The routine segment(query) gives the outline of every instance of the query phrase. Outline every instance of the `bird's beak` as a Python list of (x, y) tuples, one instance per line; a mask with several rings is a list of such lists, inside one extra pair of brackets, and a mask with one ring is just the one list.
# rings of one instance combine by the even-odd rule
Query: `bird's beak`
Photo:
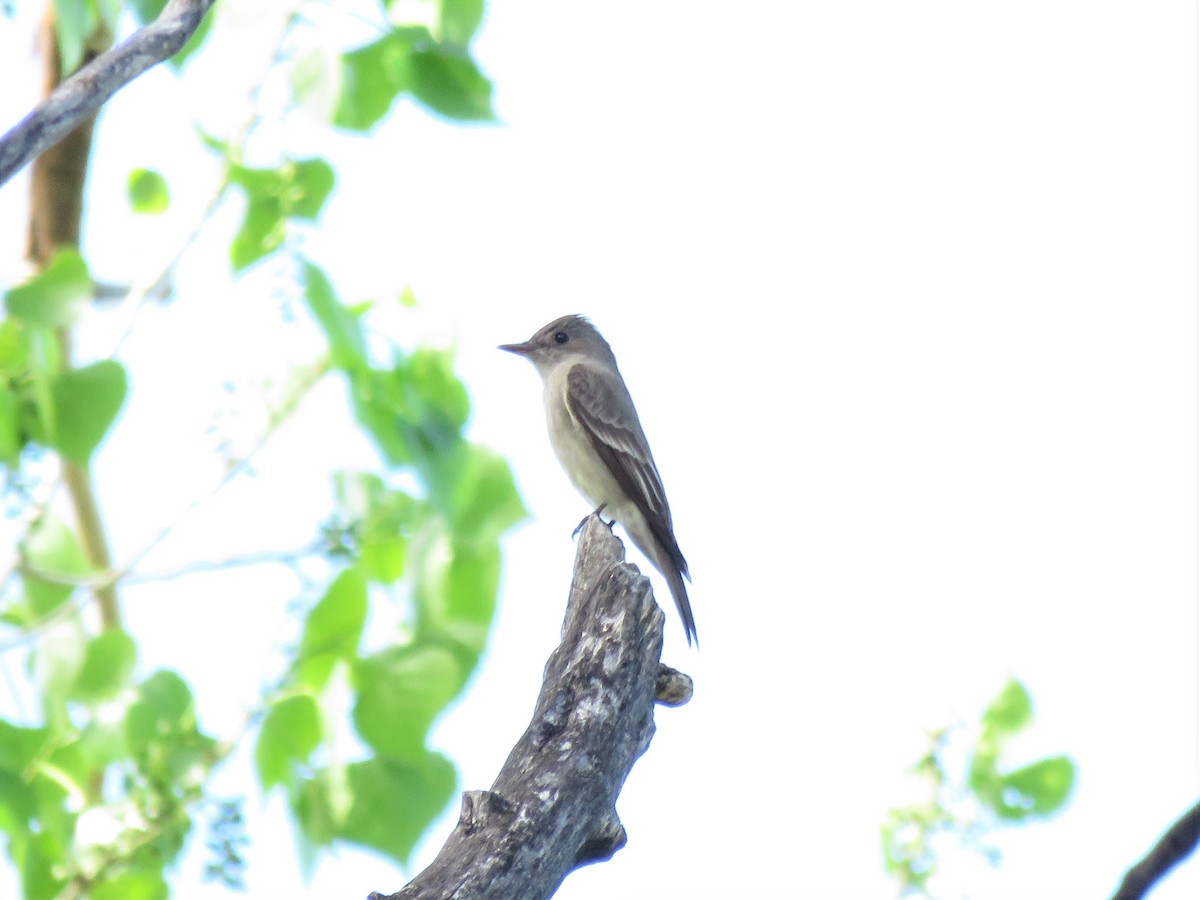
[(529, 341), (520, 343), (500, 345), (498, 349), (513, 353), (522, 356), (528, 357), (534, 348), (533, 344)]

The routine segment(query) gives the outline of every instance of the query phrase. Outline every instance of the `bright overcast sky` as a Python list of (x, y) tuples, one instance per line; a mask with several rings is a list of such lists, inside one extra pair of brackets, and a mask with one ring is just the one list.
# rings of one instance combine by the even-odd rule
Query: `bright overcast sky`
[[(1002, 866), (967, 865), (942, 884), (945, 897), (1102, 897), (1200, 792), (1197, 597), (1197, 32), (1195, 4), (1082, 2), (492, 3), (476, 54), (494, 81), (502, 127), (455, 129), (413, 110), (349, 151), (336, 198), (312, 247), (352, 297), (411, 283), (436, 333), (453, 335), (475, 406), (474, 435), (510, 458), (534, 518), (508, 543), (504, 592), (490, 654), (468, 697), (442, 723), (436, 743), (460, 764), (464, 788), (486, 788), (530, 717), (544, 662), (555, 644), (574, 551), (568, 535), (586, 509), (553, 463), (533, 368), (494, 349), (569, 311), (589, 314), (613, 345), (658, 459), (694, 580), (692, 596), (703, 653), (690, 652), (671, 608), (665, 660), (697, 679), (693, 703), (657, 714), (658, 732), (618, 804), (630, 844), (611, 861), (570, 875), (559, 898), (889, 898), (878, 845), (884, 811), (913, 797), (902, 772), (924, 751), (924, 730), (975, 717), (1010, 675), (1023, 679), (1035, 698), (1037, 725), (1010, 762), (1065, 752), (1079, 764), (1078, 788), (1064, 815), (1000, 838)], [(256, 618), (241, 598), (203, 590), (166, 612), (146, 602), (129, 613), (156, 664), (237, 682), (243, 656), (252, 682), (236, 695), (250, 703), (272, 631), (231, 625)], [(187, 128), (187, 107), (166, 77), (147, 77), (121, 97), (102, 127), (94, 201), (117, 203), (128, 166), (158, 166), (187, 197), (188, 165), (171, 157), (180, 140), (133, 118), (156, 102), (166, 122)], [(278, 799), (254, 821), (251, 896), (351, 897), (398, 888), (405, 878), (387, 863), (352, 851), (325, 861), (304, 895)], [(216, 289), (182, 296), (128, 346), (132, 364), (178, 357), (176, 390), (187, 390), (189, 354), (253, 352), (260, 335), (231, 346), (219, 324), (254, 315), (253, 296)], [(98, 476), (119, 479), (119, 448), (154, 439), (161, 386), (136, 381), (130, 408)], [(19, 271), (18, 189), (0, 189), (4, 274)], [(1200, 860), (1191, 860), (1154, 897), (1200, 897)], [(157, 513), (121, 502), (113, 533), (152, 531)], [(317, 454), (353, 464), (364, 450), (328, 437)], [(128, 232), (88, 236), (97, 252), (119, 257)], [(217, 697), (201, 710), (207, 726), (240, 712)], [(180, 896), (219, 896), (190, 884), (200, 861), (191, 859)], [(249, 491), (255, 513), (292, 501), (284, 488), (269, 502)], [(440, 823), (420, 856), (430, 859), (453, 819)], [(247, 793), (244, 767), (228, 774), (225, 791)]]

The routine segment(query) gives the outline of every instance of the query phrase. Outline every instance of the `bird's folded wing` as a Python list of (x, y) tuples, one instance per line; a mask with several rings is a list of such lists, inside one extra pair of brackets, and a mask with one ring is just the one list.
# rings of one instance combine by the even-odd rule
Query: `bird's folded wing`
[(621, 396), (605, 374), (585, 364), (576, 364), (567, 374), (567, 404), (570, 412), (582, 426), (599, 454), (625, 493), (635, 504), (679, 570), (686, 573), (687, 567), (673, 534), (670, 513), (662, 483), (647, 442), (631, 402)]

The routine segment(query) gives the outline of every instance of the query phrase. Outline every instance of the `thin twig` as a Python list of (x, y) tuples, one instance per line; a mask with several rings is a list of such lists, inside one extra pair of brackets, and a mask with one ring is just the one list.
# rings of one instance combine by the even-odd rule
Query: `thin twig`
[(294, 565), (302, 560), (315, 556), (321, 552), (324, 543), (317, 541), (308, 547), (293, 551), (265, 551), (247, 554), (222, 560), (197, 561), (183, 565), (173, 570), (141, 573), (135, 571), (131, 572), (122, 579), (124, 584), (141, 584), (171, 580), (192, 575), (237, 568), (271, 564)]

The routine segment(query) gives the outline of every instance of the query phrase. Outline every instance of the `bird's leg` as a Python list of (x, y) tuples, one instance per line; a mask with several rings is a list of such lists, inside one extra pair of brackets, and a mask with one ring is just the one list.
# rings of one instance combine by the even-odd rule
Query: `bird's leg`
[[(600, 506), (587, 516), (584, 517), (579, 523), (571, 536), (573, 539), (577, 537), (584, 527), (589, 518), (593, 516), (599, 516), (602, 511), (606, 508), (607, 504), (603, 502)], [(611, 522), (607, 523), (607, 527), (611, 530), (615, 523), (615, 519)]]

